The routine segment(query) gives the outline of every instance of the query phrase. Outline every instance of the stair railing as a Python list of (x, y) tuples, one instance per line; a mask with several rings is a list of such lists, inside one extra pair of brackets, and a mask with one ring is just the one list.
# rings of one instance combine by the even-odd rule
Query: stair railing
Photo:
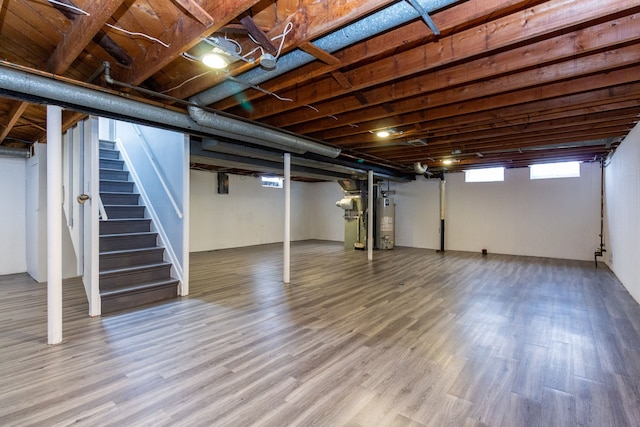
[(134, 124), (133, 126), (141, 142), (141, 146), (151, 165), (161, 185), (173, 207), (175, 211), (178, 218), (182, 219), (183, 215), (170, 189), (166, 183), (166, 179), (160, 169), (158, 168), (156, 159), (152, 154), (145, 137), (144, 136), (137, 125)]
[(99, 194), (98, 197), (98, 206), (100, 215), (100, 219), (104, 220), (104, 221), (108, 220), (108, 216), (107, 214), (101, 198)]

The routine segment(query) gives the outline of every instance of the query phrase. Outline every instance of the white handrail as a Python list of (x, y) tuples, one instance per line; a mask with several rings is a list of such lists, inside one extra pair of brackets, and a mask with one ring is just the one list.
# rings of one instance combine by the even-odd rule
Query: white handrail
[(182, 219), (183, 215), (174, 197), (166, 183), (164, 176), (158, 167), (156, 160), (152, 154), (149, 147), (145, 137), (141, 132), (138, 126), (134, 124), (133, 126), (137, 134), (141, 141), (141, 146), (146, 155), (149, 160), (151, 165), (174, 209), (178, 217)]
[(105, 221), (108, 220), (108, 216), (107, 214), (101, 198), (99, 194), (98, 195), (98, 205), (101, 219)]

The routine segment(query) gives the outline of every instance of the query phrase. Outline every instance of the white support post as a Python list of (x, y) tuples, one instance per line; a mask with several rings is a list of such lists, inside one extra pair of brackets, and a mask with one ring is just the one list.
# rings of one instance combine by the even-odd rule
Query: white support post
[(374, 244), (373, 237), (374, 214), (373, 209), (373, 201), (374, 195), (373, 191), (374, 187), (373, 182), (373, 171), (369, 169), (368, 174), (368, 219), (367, 223), (368, 235), (367, 240), (368, 256), (368, 260), (373, 260), (373, 248)]
[(47, 221), (47, 300), (48, 344), (57, 344), (62, 342), (62, 184), (62, 110), (59, 106), (47, 105)]
[(290, 284), (290, 243), (291, 237), (290, 235), (291, 223), (290, 201), (291, 165), (290, 153), (284, 153), (284, 179), (285, 201), (285, 210), (284, 214), (285, 218), (284, 231), (284, 269), (283, 280), (284, 284)]

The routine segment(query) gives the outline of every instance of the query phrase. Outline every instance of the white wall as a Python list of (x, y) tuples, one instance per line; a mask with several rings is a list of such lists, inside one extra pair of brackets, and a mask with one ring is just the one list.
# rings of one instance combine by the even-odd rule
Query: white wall
[[(445, 249), (478, 252), (485, 248), (491, 253), (497, 253), (585, 260), (593, 260), (593, 253), (599, 241), (600, 171), (598, 164), (581, 164), (581, 178), (572, 178), (530, 181), (528, 168), (505, 170), (505, 182), (483, 183), (464, 183), (464, 173), (446, 174), (446, 204)], [(396, 245), (403, 246), (438, 249), (440, 245), (440, 231), (439, 180), (418, 177), (416, 181), (405, 183), (391, 183), (391, 189), (396, 191), (394, 197), (396, 204)]]
[(19, 158), (0, 158), (0, 195), (4, 203), (0, 204), (0, 251), (0, 275), (25, 272), (27, 268), (26, 255), (26, 160)]
[[(208, 250), (282, 242), (284, 237), (284, 191), (280, 189), (262, 187), (260, 178), (229, 174), (229, 194), (217, 194), (217, 173), (192, 170), (190, 177), (191, 183), (190, 204), (191, 219), (190, 226), (190, 251), (195, 252)], [(292, 181), (291, 192), (291, 240), (304, 240), (312, 238), (311, 227), (314, 213), (306, 193), (311, 184)]]
[(609, 266), (636, 301), (640, 302), (640, 273), (638, 245), (640, 241), (640, 125), (636, 125), (618, 148), (613, 156), (609, 165), (605, 168), (607, 229), (604, 234), (607, 238), (608, 262)]
[(446, 245), (447, 249), (479, 252), (485, 247), (489, 252), (507, 254), (583, 260), (592, 260), (594, 251), (599, 242), (600, 222), (600, 168), (598, 163), (582, 163), (580, 178), (529, 180), (529, 168), (505, 169), (505, 181), (498, 183), (464, 183), (464, 173), (447, 175), (447, 200)]
[(310, 232), (313, 239), (336, 241), (344, 241), (344, 210), (336, 206), (335, 202), (343, 198), (343, 194), (340, 185), (336, 182), (322, 182), (320, 183), (311, 183), (306, 185), (304, 203), (308, 204), (311, 210), (312, 216), (311, 227)]

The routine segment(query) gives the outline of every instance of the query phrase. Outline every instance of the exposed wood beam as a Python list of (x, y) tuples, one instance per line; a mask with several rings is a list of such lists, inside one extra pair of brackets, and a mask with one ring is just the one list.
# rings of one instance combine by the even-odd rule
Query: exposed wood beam
[(197, 3), (193, 0), (173, 0), (180, 5), (192, 16), (207, 28), (214, 24), (214, 18), (205, 10)]
[(310, 42), (306, 42), (299, 45), (299, 48), (305, 52), (313, 56), (323, 62), (327, 64), (335, 67), (340, 66), (341, 62), (338, 58), (332, 55), (328, 52), (316, 46)]
[[(121, 64), (127, 66), (131, 64), (132, 60), (130, 56), (108, 35), (103, 30), (99, 30), (92, 40), (101, 47), (111, 56)], [(69, 19), (69, 20), (74, 21), (78, 14), (70, 9), (57, 4), (52, 5)], [(73, 7), (78, 7), (72, 0), (58, 0), (59, 2)]]
[(209, 12), (214, 22), (212, 26), (196, 25), (188, 25), (182, 18), (172, 27), (167, 29), (159, 38), (163, 40), (171, 40), (170, 48), (166, 48), (158, 44), (153, 44), (139, 56), (134, 58), (134, 64), (126, 74), (115, 73), (114, 78), (124, 81), (134, 85), (138, 85), (166, 66), (185, 52), (200, 42), (201, 38), (212, 34), (240, 14), (259, 2), (259, 0), (229, 0), (224, 2), (218, 2), (213, 10)]
[[(591, 20), (602, 20), (602, 0), (586, 0), (581, 3), (551, 2), (540, 6), (535, 12), (528, 10), (502, 18), (482, 28), (482, 35), (474, 28), (369, 64), (345, 73), (354, 90), (361, 90), (407, 77), (420, 72), (475, 57), (481, 52), (487, 55), (491, 52), (500, 57), (510, 53), (500, 51), (534, 37), (554, 38), (555, 43), (562, 43), (562, 46), (552, 46), (544, 40), (538, 43), (534, 53), (528, 52), (523, 61), (533, 62), (548, 58), (547, 54), (537, 55), (543, 45), (552, 48), (552, 55), (564, 57), (582, 53), (583, 44), (586, 51), (628, 40), (638, 40), (637, 16), (633, 15), (623, 20), (625, 29), (618, 33), (618, 20), (603, 24), (594, 29), (588, 28), (570, 36), (556, 35), (560, 32), (567, 32)], [(231, 112), (254, 119), (259, 119), (307, 105), (314, 105), (328, 98), (349, 92), (334, 83), (333, 79), (328, 78), (302, 87), (278, 93), (282, 96), (296, 100), (292, 102), (275, 104), (263, 101), (254, 102), (250, 113), (237, 109)], [(624, 11), (633, 10), (633, 2), (640, 4), (640, 0), (622, 4), (616, 0), (604, 0), (611, 5), (606, 8), (608, 16), (616, 15)], [(462, 79), (474, 80), (475, 70), (465, 70)], [(491, 72), (495, 74), (495, 64), (484, 64), (484, 69), (493, 68)], [(421, 90), (423, 86), (413, 86), (414, 93)], [(564, 9), (560, 14), (560, 3)], [(572, 37), (579, 37), (577, 43)], [(572, 8), (570, 14), (566, 8)]]
[[(287, 37), (283, 46), (282, 52), (286, 52), (305, 42), (309, 41), (326, 34), (363, 16), (394, 2), (390, 0), (352, 0), (346, 3), (342, 2), (314, 2), (299, 10), (286, 21), (277, 26), (267, 33), (267, 37), (272, 38), (282, 34), (288, 22), (293, 23), (293, 29)], [(221, 82), (225, 78), (218, 76), (205, 76), (189, 83), (171, 93), (171, 95), (180, 98), (185, 98)], [(247, 71), (256, 65), (242, 64), (238, 68), (231, 70), (232, 76)]]
[(247, 15), (240, 19), (241, 23), (250, 35), (270, 54), (275, 55), (278, 49), (273, 45), (268, 37), (256, 24), (251, 16)]
[(91, 16), (78, 15), (73, 22), (71, 27), (57, 47), (46, 63), (46, 69), (50, 72), (56, 74), (61, 74), (66, 70), (98, 32), (112, 15), (125, 0), (103, 0), (99, 2), (90, 2), (85, 6), (85, 10)]
[[(507, 114), (538, 114), (542, 111), (547, 113), (566, 110), (570, 104), (573, 109), (606, 103), (637, 100), (640, 95), (640, 85), (637, 81), (640, 65), (629, 69), (617, 70), (604, 75), (588, 76), (575, 79), (571, 83), (559, 82), (498, 95), (488, 98), (480, 98), (441, 106), (424, 104), (420, 107), (419, 103), (416, 99), (411, 106), (397, 107), (398, 114), (394, 119), (394, 125), (420, 123), (427, 128), (437, 128), (441, 126), (449, 126), (454, 118), (460, 116), (469, 117), (468, 123), (474, 123), (477, 118), (474, 114), (491, 112), (498, 114), (504, 110)], [(369, 114), (367, 119), (360, 115), (345, 118), (354, 120), (344, 122), (345, 117), (341, 116), (341, 123), (337, 126), (335, 120), (326, 118), (294, 127), (293, 131), (331, 142), (349, 135), (349, 131), (361, 133), (379, 128), (380, 119), (389, 116), (381, 107), (376, 106), (367, 110)], [(350, 127), (347, 123), (357, 123), (357, 128)], [(363, 120), (355, 121), (356, 117)]]
[(341, 87), (345, 89), (349, 89), (351, 88), (351, 84), (350, 83), (346, 78), (343, 73), (341, 73), (338, 71), (333, 71), (331, 74), (334, 79), (339, 83)]
[[(440, 78), (448, 74), (446, 70), (414, 79), (411, 83), (416, 84), (420, 81), (431, 86), (416, 97), (403, 97), (391, 90), (391, 98), (403, 99), (394, 103), (396, 113), (413, 111), (423, 109), (427, 106), (439, 106), (471, 99), (497, 95), (509, 91), (514, 91), (537, 85), (541, 85), (601, 72), (609, 73), (610, 55), (617, 55), (619, 59), (619, 66), (636, 64), (640, 59), (640, 50), (637, 45), (628, 45), (621, 48), (595, 54), (537, 68), (527, 68), (519, 73), (509, 74), (487, 80), (480, 80), (476, 83), (469, 82), (446, 91), (436, 91), (444, 83)], [(375, 117), (383, 117), (387, 115), (383, 110), (378, 116), (368, 107), (365, 112), (358, 102), (348, 99), (340, 99), (341, 105), (322, 106), (323, 104), (313, 105), (326, 111), (332, 111), (340, 120), (330, 127), (360, 122), (364, 117), (369, 120)], [(291, 114), (277, 116), (266, 122), (276, 126), (288, 126), (292, 130), (303, 133), (328, 128), (321, 125), (317, 128), (311, 124), (307, 125), (291, 126), (291, 123), (302, 123), (313, 119), (318, 114), (311, 114), (301, 109), (293, 118)], [(372, 92), (365, 93), (368, 100), (376, 99), (376, 94)], [(399, 83), (392, 88), (402, 90), (403, 83)], [(579, 86), (572, 86), (575, 92), (583, 89)], [(635, 77), (628, 74), (627, 81), (633, 81)], [(469, 67), (467, 72), (474, 72)], [(338, 114), (346, 109), (346, 113)], [(475, 71), (485, 74), (482, 70)], [(349, 108), (343, 108), (348, 104)]]
[[(450, 34), (455, 31), (460, 32), (485, 22), (497, 19), (501, 17), (546, 1), (544, 0), (469, 0), (458, 4), (452, 8), (440, 12), (432, 17), (444, 35)], [(402, 40), (404, 48), (409, 49), (433, 40), (433, 37), (421, 21), (415, 21), (392, 31), (380, 34), (365, 42), (351, 46), (334, 55), (341, 61), (341, 66), (351, 65), (366, 58), (381, 57), (396, 53), (398, 40)], [(317, 63), (312, 63), (298, 69), (296, 73), (289, 73), (271, 80), (262, 85), (272, 91), (278, 91), (332, 71), (337, 68)], [(238, 104), (234, 96), (216, 103), (216, 108), (226, 110)], [(249, 93), (245, 96), (250, 100), (263, 96), (263, 94)]]
[(3, 128), (0, 134), (0, 144), (2, 144), (10, 132), (22, 115), (28, 106), (27, 102), (18, 101), (14, 101), (8, 114), (6, 122), (2, 124)]

